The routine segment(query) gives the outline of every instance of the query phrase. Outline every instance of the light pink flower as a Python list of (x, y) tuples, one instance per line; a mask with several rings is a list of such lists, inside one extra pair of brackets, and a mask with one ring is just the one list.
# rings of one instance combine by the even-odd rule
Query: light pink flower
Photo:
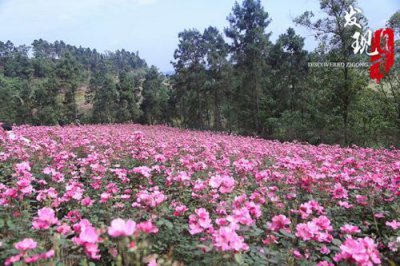
[(65, 235), (69, 234), (72, 230), (70, 226), (68, 224), (64, 223), (60, 225), (59, 225), (56, 230), (59, 233)]
[(336, 183), (332, 191), (333, 197), (335, 199), (347, 199), (348, 197), (348, 192), (340, 183)]
[(195, 214), (191, 214), (189, 217), (189, 222), (190, 234), (197, 234), (202, 232), (206, 229), (212, 227), (211, 220), (209, 217), (209, 213), (204, 208), (200, 208), (195, 210)]
[(152, 258), (148, 264), (148, 266), (157, 266), (158, 265), (156, 261), (157, 260), (153, 258), (153, 260)]
[(27, 238), (21, 241), (16, 243), (15, 246), (16, 249), (22, 252), (26, 252), (24, 251), (35, 249), (37, 246), (37, 242), (35, 241), (31, 238)]
[(181, 204), (180, 204), (176, 206), (175, 209), (174, 213), (172, 214), (175, 216), (179, 216), (183, 215), (187, 210), (188, 212), (188, 208), (185, 205)]
[(334, 266), (334, 264), (330, 262), (326, 261), (321, 261), (317, 263), (316, 266)]
[(368, 197), (363, 195), (356, 195), (356, 200), (359, 205), (363, 206), (367, 206), (368, 204)]
[(86, 198), (82, 199), (81, 204), (86, 207), (89, 207), (93, 205), (94, 201), (95, 200), (93, 200), (89, 197), (84, 197)]
[(301, 223), (296, 226), (296, 236), (303, 240), (304, 241), (308, 241), (313, 240), (319, 242), (326, 242), (328, 243), (332, 241), (333, 237), (328, 233), (333, 230), (332, 226), (330, 224), (330, 220), (325, 216), (321, 216), (317, 218), (315, 218), (311, 221), (306, 223)]
[(370, 237), (354, 239), (350, 237), (345, 240), (345, 241), (340, 247), (340, 253), (335, 256), (334, 260), (337, 262), (343, 261), (344, 260), (362, 266), (368, 266), (376, 264), (376, 265), (381, 264), (380, 255), (374, 242)]
[(153, 224), (151, 220), (147, 220), (149, 221), (142, 222), (137, 224), (137, 230), (141, 231), (148, 234), (153, 233), (158, 233), (158, 228)]
[(234, 229), (228, 226), (224, 226), (215, 231), (212, 236), (213, 238), (213, 244), (218, 250), (227, 251), (231, 250), (236, 251), (246, 251), (249, 249), (248, 245), (244, 242), (244, 238), (240, 236), (236, 233)]
[(156, 186), (149, 189), (145, 189), (138, 192), (136, 196), (136, 202), (132, 203), (132, 207), (140, 207), (144, 208), (147, 207), (154, 208), (158, 206), (162, 203), (167, 200), (167, 198), (163, 192), (159, 190), (160, 189)]
[(340, 229), (343, 233), (348, 234), (352, 234), (359, 233), (361, 232), (359, 228), (356, 226), (348, 224), (343, 225)]
[(284, 215), (277, 215), (272, 218), (272, 223), (270, 223), (268, 227), (269, 227), (270, 230), (278, 232), (279, 230), (283, 229), (287, 231), (290, 231), (290, 229), (285, 226), (292, 224), (291, 223), (291, 221)]
[(46, 229), (50, 228), (50, 226), (57, 224), (58, 224), (58, 220), (53, 209), (46, 207), (44, 207), (38, 211), (38, 217), (35, 217), (33, 223), (33, 228), (38, 229)]
[(113, 237), (130, 236), (135, 232), (136, 228), (136, 224), (134, 221), (130, 220), (124, 221), (123, 219), (117, 218), (118, 219), (114, 219), (111, 223), (111, 225), (108, 229), (108, 234)]
[(394, 220), (390, 222), (388, 220), (386, 223), (387, 226), (393, 228), (391, 229), (396, 230), (400, 228), (400, 222), (396, 220)]
[(349, 209), (353, 207), (353, 205), (348, 203), (347, 201), (340, 201), (338, 202), (339, 206), (340, 206), (346, 209)]
[(16, 262), (20, 261), (22, 257), (22, 255), (20, 254), (16, 254), (18, 255), (12, 256), (6, 259), (5, 263), (4, 263), (6, 266), (14, 264)]
[(141, 167), (137, 167), (133, 168), (132, 172), (135, 173), (141, 174), (142, 175), (147, 178), (151, 177), (151, 173), (152, 169), (146, 166), (139, 166)]
[(326, 255), (330, 253), (331, 252), (329, 248), (328, 247), (324, 245), (320, 250), (321, 254), (325, 254)]

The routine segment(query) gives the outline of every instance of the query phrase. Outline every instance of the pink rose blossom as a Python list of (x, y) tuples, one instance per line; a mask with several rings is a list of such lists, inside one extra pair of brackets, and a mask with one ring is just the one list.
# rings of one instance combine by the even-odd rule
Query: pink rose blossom
[(16, 249), (22, 252), (26, 252), (24, 251), (35, 249), (37, 246), (37, 242), (30, 238), (27, 238), (21, 241), (16, 243), (15, 246)]
[(368, 266), (376, 264), (376, 265), (381, 264), (380, 255), (374, 242), (371, 238), (368, 237), (355, 239), (348, 237), (340, 247), (340, 253), (337, 254), (334, 259), (337, 263), (344, 260), (362, 266)]
[(394, 220), (390, 222), (388, 220), (386, 223), (387, 226), (393, 228), (391, 229), (396, 230), (400, 228), (400, 221)]
[(291, 221), (284, 215), (277, 215), (272, 218), (272, 223), (269, 224), (269, 228), (270, 230), (278, 232), (279, 230), (283, 229), (287, 231), (290, 231), (290, 229), (285, 226), (287, 226), (291, 224)]
[(46, 229), (50, 228), (50, 226), (57, 224), (58, 224), (58, 220), (53, 209), (46, 207), (44, 207), (38, 211), (38, 217), (35, 217), (32, 224), (33, 224), (33, 228), (38, 229)]
[(352, 234), (359, 233), (361, 232), (359, 228), (356, 226), (348, 224), (343, 225), (340, 229), (343, 233), (348, 234)]
[(108, 234), (113, 237), (130, 236), (135, 232), (136, 228), (136, 224), (134, 221), (130, 220), (124, 221), (123, 219), (117, 218), (112, 221), (110, 227), (108, 227)]

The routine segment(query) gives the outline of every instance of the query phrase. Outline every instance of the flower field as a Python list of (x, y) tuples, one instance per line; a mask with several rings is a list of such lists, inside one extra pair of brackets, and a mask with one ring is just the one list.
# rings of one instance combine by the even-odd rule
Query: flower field
[(326, 145), (314, 146), (297, 143), (287, 143), (205, 132), (182, 130), (160, 126), (118, 125), (96, 125), (77, 127), (16, 127), (12, 133), (0, 131), (0, 262), (7, 265), (247, 265), (400, 265), (400, 150), (344, 148)]

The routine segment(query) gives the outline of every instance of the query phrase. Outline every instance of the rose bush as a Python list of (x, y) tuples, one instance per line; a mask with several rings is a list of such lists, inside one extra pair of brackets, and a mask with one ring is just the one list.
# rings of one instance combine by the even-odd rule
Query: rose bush
[(254, 138), (176, 129), (162, 126), (118, 125), (92, 125), (88, 126), (44, 127), (15, 126), (13, 139), (0, 130), (0, 260), (3, 264), (76, 265), (140, 265), (144, 264), (157, 265), (334, 265), (339, 264), (372, 265), (400, 263), (400, 151), (356, 147), (346, 148), (325, 145), (315, 146), (297, 143), (283, 143)]

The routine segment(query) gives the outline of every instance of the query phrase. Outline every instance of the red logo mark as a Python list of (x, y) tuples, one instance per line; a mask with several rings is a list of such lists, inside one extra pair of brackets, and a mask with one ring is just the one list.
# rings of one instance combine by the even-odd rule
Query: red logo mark
[(370, 75), (371, 79), (376, 79), (378, 84), (382, 78), (384, 78), (394, 64), (394, 33), (393, 29), (389, 28), (381, 29), (374, 32), (371, 44), (371, 51), (377, 50), (379, 54), (371, 55), (370, 60), (372, 64), (370, 68)]

